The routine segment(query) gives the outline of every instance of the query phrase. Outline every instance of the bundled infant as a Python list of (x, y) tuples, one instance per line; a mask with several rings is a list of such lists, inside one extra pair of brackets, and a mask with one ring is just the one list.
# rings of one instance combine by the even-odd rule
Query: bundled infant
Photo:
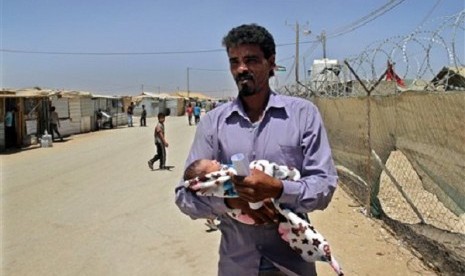
[[(292, 249), (299, 253), (304, 260), (309, 262), (320, 261), (329, 263), (335, 272), (339, 275), (344, 275), (338, 263), (332, 255), (329, 244), (323, 236), (303, 217), (301, 217), (289, 209), (283, 208), (276, 201), (272, 199), (273, 204), (280, 215), (280, 219), (278, 229), (282, 239), (289, 243)], [(203, 159), (199, 159), (190, 164), (186, 169), (184, 173), (185, 186), (190, 190), (200, 196), (210, 196), (226, 198), (236, 198), (238, 195), (231, 180), (231, 175), (236, 175), (237, 173), (233, 166), (222, 164), (215, 160)], [(258, 160), (250, 162), (249, 168), (260, 170), (273, 177), (283, 180), (291, 180), (295, 181), (300, 179), (300, 173), (297, 169), (286, 166), (281, 166), (266, 160)], [(234, 209), (226, 214), (242, 223), (253, 225), (255, 221), (241, 210)]]

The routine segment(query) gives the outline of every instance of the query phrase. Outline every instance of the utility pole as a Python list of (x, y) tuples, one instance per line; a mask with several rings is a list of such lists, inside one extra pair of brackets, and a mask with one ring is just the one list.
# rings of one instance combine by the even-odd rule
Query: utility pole
[(296, 82), (297, 92), (299, 92), (299, 84), (298, 86), (299, 80), (299, 24), (296, 20), (296, 25), (295, 29), (296, 33), (296, 48), (295, 53), (296, 51), (295, 58), (295, 74)]
[(322, 41), (323, 51), (323, 58), (326, 59), (326, 35), (325, 31), (322, 31), (321, 35), (320, 36), (320, 40)]
[[(299, 46), (300, 40), (299, 42), (300, 34), (300, 26), (298, 22), (297, 20), (294, 27), (296, 39), (295, 46), (295, 74), (296, 88), (297, 92), (300, 92), (300, 88), (299, 83), (300, 85), (299, 76), (299, 66), (300, 68), (299, 59)], [(303, 32), (304, 35), (308, 35), (312, 32), (308, 29), (308, 26), (307, 26), (306, 26)], [(308, 25), (308, 21), (307, 24)]]
[(307, 72), (305, 60), (305, 57), (302, 57), (303, 64), (304, 74), (304, 82), (307, 83)]
[(143, 94), (144, 90), (144, 85), (142, 83), (141, 87), (141, 91)]

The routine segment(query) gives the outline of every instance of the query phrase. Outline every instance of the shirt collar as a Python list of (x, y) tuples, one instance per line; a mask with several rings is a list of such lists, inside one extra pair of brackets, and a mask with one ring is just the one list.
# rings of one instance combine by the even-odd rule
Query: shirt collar
[[(285, 104), (281, 97), (275, 92), (271, 90), (270, 91), (270, 96), (266, 107), (265, 108), (265, 114), (270, 108), (282, 109), (287, 113), (286, 109), (285, 108)], [(236, 113), (245, 118), (247, 118), (244, 108), (241, 101), (240, 100), (238, 96), (232, 103), (226, 118), (228, 118), (234, 114), (235, 113)]]

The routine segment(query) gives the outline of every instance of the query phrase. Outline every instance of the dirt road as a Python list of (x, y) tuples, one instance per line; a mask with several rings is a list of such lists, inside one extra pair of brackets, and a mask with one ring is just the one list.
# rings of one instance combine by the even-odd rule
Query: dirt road
[[(185, 117), (167, 117), (168, 164), (176, 167), (171, 171), (150, 171), (147, 166), (147, 160), (154, 155), (153, 134), (154, 118), (148, 118), (148, 127), (120, 128), (73, 136), (63, 142), (55, 143), (52, 148), (36, 148), (1, 156), (2, 180), (2, 275), (164, 275), (216, 275), (219, 235), (218, 231), (207, 233), (202, 220), (194, 221), (182, 214), (174, 204), (174, 187), (180, 178), (185, 159), (195, 131), (195, 126), (189, 127)], [(328, 210), (311, 214), (312, 221), (333, 245), (333, 250), (348, 275), (436, 275), (427, 268), (376, 222), (366, 218), (358, 211), (357, 204), (340, 188)], [(334, 275), (326, 264), (318, 264), (319, 275)]]

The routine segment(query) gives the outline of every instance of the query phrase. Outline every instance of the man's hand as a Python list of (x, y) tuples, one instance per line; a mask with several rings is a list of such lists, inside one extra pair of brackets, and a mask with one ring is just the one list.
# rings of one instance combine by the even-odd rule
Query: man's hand
[(234, 209), (240, 209), (243, 213), (248, 215), (254, 220), (256, 224), (274, 224), (278, 223), (278, 213), (270, 199), (265, 200), (263, 205), (260, 209), (256, 210), (251, 209), (248, 202), (240, 198), (225, 198), (225, 202), (228, 207)]
[(282, 192), (283, 186), (282, 182), (278, 179), (272, 177), (259, 170), (253, 169), (250, 176), (244, 177), (232, 175), (232, 179), (234, 186), (240, 197), (242, 199), (248, 202), (256, 202), (271, 198), (276, 198), (280, 196)]

